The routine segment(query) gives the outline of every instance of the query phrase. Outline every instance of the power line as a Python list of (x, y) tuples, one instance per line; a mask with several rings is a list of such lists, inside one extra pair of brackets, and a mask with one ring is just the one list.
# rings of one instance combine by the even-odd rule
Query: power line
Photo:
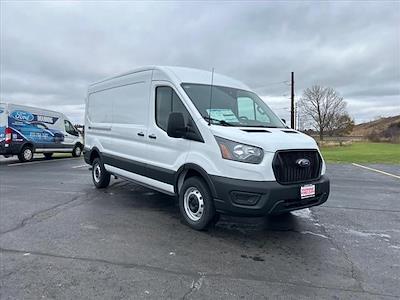
[(294, 87), (294, 72), (291, 72), (291, 128), (293, 129), (297, 128), (295, 126), (295, 110)]

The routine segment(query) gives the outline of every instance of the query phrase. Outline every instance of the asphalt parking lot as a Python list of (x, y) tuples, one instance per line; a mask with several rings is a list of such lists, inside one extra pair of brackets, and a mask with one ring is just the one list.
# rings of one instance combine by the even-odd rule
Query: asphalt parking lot
[[(122, 180), (114, 180), (107, 190), (97, 190), (92, 186), (90, 173), (82, 159), (67, 158), (48, 161), (40, 160), (27, 164), (21, 164), (9, 159), (0, 161), (0, 200), (1, 299), (135, 299), (139, 298), (204, 299), (208, 298), (245, 299), (275, 298), (286, 299), (399, 299), (400, 293), (400, 179), (351, 165), (328, 164), (328, 173), (331, 179), (331, 196), (323, 206), (298, 211), (284, 217), (246, 218), (223, 217), (214, 227), (205, 232), (197, 232), (181, 223), (178, 208), (173, 198)], [(400, 165), (372, 166), (392, 174), (400, 174)]]

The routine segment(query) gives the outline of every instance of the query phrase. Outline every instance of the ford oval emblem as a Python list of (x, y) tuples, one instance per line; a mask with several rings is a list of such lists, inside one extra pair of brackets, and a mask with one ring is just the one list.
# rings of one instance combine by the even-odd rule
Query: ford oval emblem
[(296, 165), (300, 166), (298, 167), (306, 168), (310, 167), (311, 163), (309, 159), (303, 158), (299, 159), (296, 160)]
[(20, 110), (15, 110), (9, 115), (14, 119), (20, 121), (27, 121), (29, 122), (34, 120), (34, 115), (29, 112), (24, 111)]

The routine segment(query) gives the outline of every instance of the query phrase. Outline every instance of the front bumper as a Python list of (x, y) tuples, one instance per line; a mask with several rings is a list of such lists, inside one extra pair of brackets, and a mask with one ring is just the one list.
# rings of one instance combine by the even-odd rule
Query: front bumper
[[(211, 176), (216, 195), (214, 202), (217, 212), (245, 216), (261, 216), (271, 214), (279, 214), (295, 210), (309, 207), (319, 205), (327, 201), (330, 189), (330, 184), (329, 180), (326, 176), (322, 176), (317, 180), (301, 184), (282, 185), (274, 181), (267, 181), (261, 182), (244, 180), (215, 176)], [(307, 184), (314, 184), (316, 191), (315, 197), (303, 199), (300, 196), (300, 187)]]
[(91, 165), (90, 159), (91, 155), (91, 149), (84, 147), (83, 152), (84, 158), (84, 160), (87, 164)]

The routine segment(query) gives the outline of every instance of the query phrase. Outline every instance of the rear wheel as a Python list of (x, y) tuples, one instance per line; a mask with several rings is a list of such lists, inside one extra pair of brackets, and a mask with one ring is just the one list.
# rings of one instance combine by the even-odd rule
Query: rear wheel
[(46, 160), (47, 159), (51, 159), (53, 155), (53, 153), (43, 153), (43, 154)]
[(18, 155), (19, 160), (22, 162), (27, 162), (33, 160), (33, 148), (30, 146), (24, 146), (21, 151)]
[(80, 145), (75, 145), (75, 146), (72, 152), (72, 156), (75, 157), (80, 157), (82, 152), (82, 149)]
[(189, 177), (183, 184), (179, 197), (179, 205), (182, 216), (184, 220), (188, 225), (194, 229), (198, 230), (202, 230), (206, 229), (213, 219), (215, 215), (215, 210), (212, 197), (208, 187), (206, 183), (201, 178), (197, 177)]
[(92, 179), (95, 186), (100, 189), (100, 188), (104, 188), (108, 186), (110, 182), (110, 173), (106, 171), (103, 164), (100, 159), (101, 158), (97, 158), (93, 160), (92, 169)]

